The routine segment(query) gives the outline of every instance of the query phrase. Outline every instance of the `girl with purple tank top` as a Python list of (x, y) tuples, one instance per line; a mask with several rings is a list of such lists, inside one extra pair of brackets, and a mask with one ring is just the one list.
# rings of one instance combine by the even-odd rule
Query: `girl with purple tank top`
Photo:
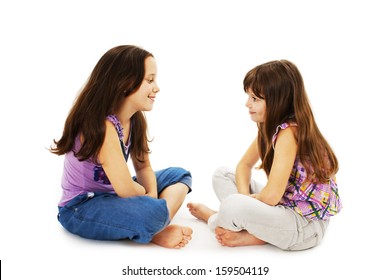
[[(115, 47), (105, 53), (94, 68), (88, 81), (79, 95), (66, 120), (62, 136), (50, 150), (57, 155), (65, 155), (62, 182), (62, 196), (58, 204), (59, 209), (58, 220), (66, 230), (81, 237), (99, 240), (114, 240), (129, 239), (139, 243), (153, 243), (168, 248), (182, 248), (191, 240), (192, 229), (185, 226), (169, 224), (191, 189), (192, 179), (189, 171), (178, 167), (172, 167), (154, 172), (151, 167), (148, 154), (147, 124), (143, 112), (152, 110), (155, 99), (159, 89), (156, 82), (157, 68), (153, 55), (145, 50), (135, 46), (124, 45)], [(136, 175), (131, 175), (126, 162), (131, 158)]]

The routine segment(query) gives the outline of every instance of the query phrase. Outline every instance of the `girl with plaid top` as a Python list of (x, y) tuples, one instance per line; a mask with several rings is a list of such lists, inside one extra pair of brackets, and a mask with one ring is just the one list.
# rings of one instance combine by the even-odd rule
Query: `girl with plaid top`
[[(285, 250), (301, 250), (313, 247), (320, 243), (328, 226), (330, 217), (338, 213), (342, 207), (338, 192), (335, 175), (338, 170), (338, 161), (332, 149), (321, 133), (315, 121), (308, 99), (301, 74), (294, 64), (286, 60), (279, 60), (259, 65), (248, 72), (244, 80), (244, 89), (248, 96), (246, 104), (251, 118), (258, 125), (258, 134), (234, 170), (224, 167), (218, 168), (213, 177), (213, 187), (221, 204), (218, 212), (198, 203), (189, 203), (188, 207), (192, 215), (208, 223), (211, 229), (215, 230), (217, 241), (224, 246), (237, 246), (271, 244)], [(252, 179), (252, 170), (259, 160), (261, 162), (258, 168), (264, 170), (268, 180), (264, 186)]]

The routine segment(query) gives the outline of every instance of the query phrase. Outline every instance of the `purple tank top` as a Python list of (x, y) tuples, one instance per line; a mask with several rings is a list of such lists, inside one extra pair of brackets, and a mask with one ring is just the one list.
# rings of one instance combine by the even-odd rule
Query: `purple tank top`
[[(62, 196), (58, 206), (62, 207), (67, 204), (70, 200), (79, 195), (90, 192), (105, 192), (114, 193), (114, 190), (101, 165), (93, 163), (91, 160), (79, 161), (75, 156), (73, 152), (79, 150), (81, 145), (79, 137), (77, 137), (74, 146), (73, 150), (65, 154), (63, 174), (61, 183), (62, 187)], [(119, 140), (121, 144), (124, 155), (127, 161), (129, 153), (129, 149), (131, 138), (130, 136), (127, 146), (123, 142), (123, 128), (115, 115), (110, 115), (106, 118), (113, 123), (117, 131)]]

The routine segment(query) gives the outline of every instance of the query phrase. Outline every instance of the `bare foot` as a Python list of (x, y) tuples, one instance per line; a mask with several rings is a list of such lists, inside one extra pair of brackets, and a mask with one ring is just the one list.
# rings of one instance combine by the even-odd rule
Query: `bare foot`
[(153, 243), (160, 246), (167, 248), (174, 248), (179, 249), (183, 247), (191, 240), (191, 236), (193, 231), (191, 228), (178, 225), (168, 225), (164, 230), (158, 233), (153, 237), (152, 242)]
[(188, 207), (191, 214), (195, 217), (206, 222), (207, 223), (210, 216), (216, 213), (218, 213), (217, 212), (209, 208), (203, 204), (199, 203), (188, 203), (187, 206)]
[(248, 231), (244, 230), (238, 232), (234, 232), (220, 227), (217, 227), (215, 230), (217, 241), (223, 246), (235, 247), (238, 246), (262, 245), (263, 245), (267, 243), (257, 238), (249, 233)]

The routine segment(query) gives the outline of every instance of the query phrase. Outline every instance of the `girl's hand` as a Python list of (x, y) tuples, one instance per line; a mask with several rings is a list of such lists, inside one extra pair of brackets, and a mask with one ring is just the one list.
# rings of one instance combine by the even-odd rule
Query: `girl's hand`
[(157, 193), (155, 192), (149, 192), (144, 195), (154, 198), (158, 198)]
[(259, 194), (250, 194), (249, 196), (255, 199), (258, 199), (257, 195)]

